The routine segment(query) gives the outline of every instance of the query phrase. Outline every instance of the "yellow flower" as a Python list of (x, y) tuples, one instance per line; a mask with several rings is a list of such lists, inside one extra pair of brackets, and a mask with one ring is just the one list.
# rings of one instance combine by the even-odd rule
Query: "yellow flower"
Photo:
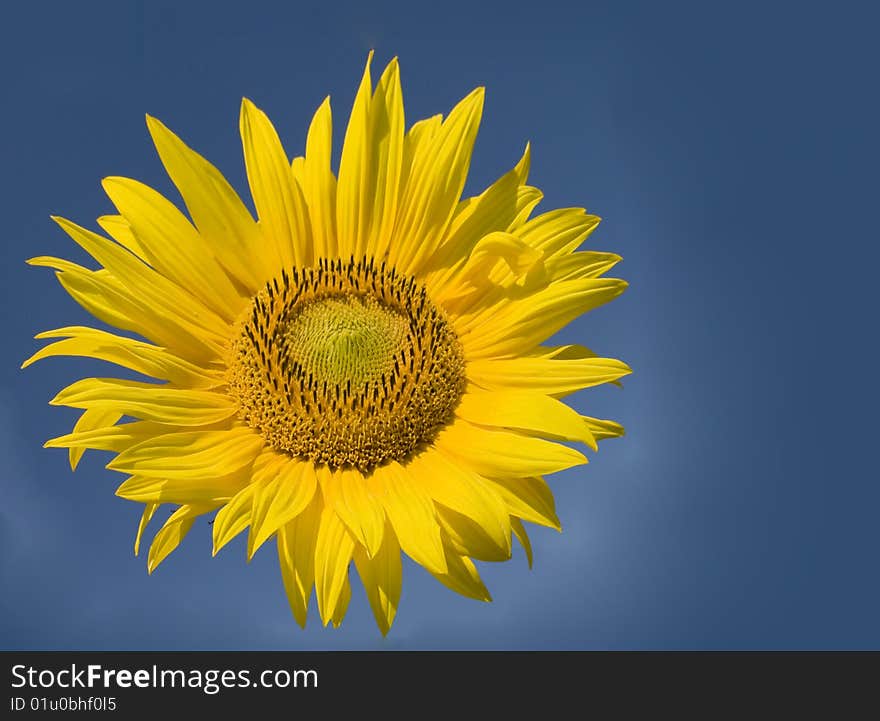
[(304, 156), (290, 160), (267, 116), (246, 99), (242, 102), (240, 125), (247, 176), (257, 212), (257, 223), (220, 172), (153, 117), (147, 124), (167, 173), (182, 195), (191, 220), (160, 194), (135, 180), (110, 176), (102, 184), (120, 214), (97, 219), (111, 240), (58, 217), (54, 220), (102, 266), (96, 271), (50, 256), (28, 262), (54, 269), (63, 288), (94, 317), (144, 340), (77, 325), (38, 334), (37, 339), (57, 339), (23, 364), (54, 355), (98, 357), (151, 378), (147, 381), (89, 377), (64, 388), (50, 403), (84, 410), (71, 433), (48, 441), (45, 446), (68, 448), (73, 469), (87, 447), (116, 454), (107, 467), (128, 475), (116, 494), (145, 505), (134, 548), (161, 503), (177, 507), (153, 539), (147, 558), (150, 573), (176, 548), (199, 516), (214, 512), (214, 553), (248, 528), (247, 557), (274, 536), (292, 615), (304, 626), (312, 587), (323, 623), (340, 624), (350, 599), (349, 568), (354, 562), (383, 635), (393, 623), (401, 591), (401, 550), (450, 588), (473, 599), (491, 600), (472, 560), (501, 561), (510, 558), (512, 534), (532, 553), (522, 520), (559, 529), (553, 498), (543, 476), (587, 462), (583, 454), (559, 440), (588, 444), (623, 433), (619, 424), (581, 415), (558, 399), (584, 388), (615, 381), (631, 371), (625, 364), (576, 345), (552, 347), (540, 345), (573, 319), (621, 294), (625, 281), (601, 277), (621, 259), (616, 254), (576, 250), (600, 220), (581, 209), (559, 209), (529, 218), (543, 194), (527, 184), (529, 153), (478, 197), (461, 198), (483, 106), (483, 88), (475, 89), (450, 111), (405, 127), (398, 63), (393, 59), (373, 90), (368, 61), (347, 128), (337, 177), (331, 169), (332, 124), (329, 98), (320, 105), (308, 130)]

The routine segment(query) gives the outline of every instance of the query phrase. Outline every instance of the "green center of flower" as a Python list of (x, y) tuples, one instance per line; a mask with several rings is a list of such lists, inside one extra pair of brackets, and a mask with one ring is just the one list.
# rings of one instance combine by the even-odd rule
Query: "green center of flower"
[(241, 419), (259, 432), (274, 449), (332, 467), (355, 467), (365, 472), (385, 462), (402, 460), (430, 441), (443, 426), (450, 422), (465, 387), (464, 362), (460, 344), (449, 322), (416, 281), (367, 259), (344, 261), (323, 260), (315, 267), (286, 271), (266, 285), (237, 323), (238, 331), (230, 346), (227, 377), (230, 394), (239, 402)]
[(395, 357), (402, 351), (407, 340), (409, 325), (407, 318), (397, 311), (381, 304), (372, 296), (345, 295), (307, 302), (286, 328), (284, 340), (289, 360), (298, 364), (304, 372), (336, 384), (344, 385), (349, 381), (355, 385), (372, 382), (391, 372)]

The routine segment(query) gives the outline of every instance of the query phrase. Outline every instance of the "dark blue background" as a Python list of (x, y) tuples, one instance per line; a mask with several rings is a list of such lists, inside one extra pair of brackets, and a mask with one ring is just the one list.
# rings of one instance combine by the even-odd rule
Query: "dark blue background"
[[(867, 5), (791, 3), (325, 3), (34, 2), (6, 8), (0, 43), (2, 76), (3, 342), (0, 369), (0, 646), (10, 648), (880, 648), (878, 548), (877, 394), (877, 18)], [(209, 528), (205, 520), (151, 578), (130, 550), (140, 507), (112, 495), (121, 477), (104, 470), (105, 454), (87, 454), (75, 476), (63, 451), (41, 450), (42, 440), (68, 431), (75, 415), (45, 403), (61, 386), (86, 375), (107, 373), (101, 364), (69, 359), (46, 361), (24, 373), (17, 369), (39, 330), (88, 321), (46, 270), (27, 268), (23, 259), (40, 253), (83, 258), (47, 215), (58, 212), (84, 224), (112, 209), (98, 182), (111, 173), (133, 176), (172, 193), (143, 126), (145, 111), (161, 118), (245, 189), (237, 125), (240, 97), (246, 94), (272, 116), (291, 154), (301, 152), (310, 115), (328, 92), (333, 96), (338, 144), (368, 49), (376, 48), (378, 69), (394, 54), (401, 58), (408, 121), (446, 110), (476, 84), (487, 85), (487, 103), (468, 190), (476, 191), (512, 166), (528, 138), (534, 144), (532, 181), (546, 191), (542, 209), (581, 204), (605, 219), (589, 245), (624, 255), (619, 273), (632, 283), (624, 297), (577, 322), (561, 335), (627, 361), (636, 369), (623, 391), (606, 387), (575, 396), (578, 409), (625, 422), (628, 436), (605, 443), (590, 465), (552, 478), (565, 533), (535, 529), (536, 568), (530, 572), (520, 551), (508, 564), (482, 564), (495, 603), (482, 604), (455, 596), (414, 564), (406, 564), (401, 612), (388, 639), (379, 638), (359, 585), (342, 629), (322, 630), (315, 615), (302, 633), (289, 615), (273, 549), (267, 546), (248, 567), (240, 540), (211, 561)]]

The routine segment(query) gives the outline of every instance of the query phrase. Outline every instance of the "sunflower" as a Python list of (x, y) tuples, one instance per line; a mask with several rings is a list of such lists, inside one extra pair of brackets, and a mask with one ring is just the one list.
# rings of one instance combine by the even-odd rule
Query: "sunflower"
[(73, 470), (87, 448), (113, 452), (108, 468), (128, 475), (116, 495), (145, 505), (133, 547), (137, 555), (144, 531), (162, 503), (174, 508), (151, 541), (147, 564), (150, 573), (178, 546), (200, 516), (213, 513), (213, 554), (247, 529), (247, 558), (274, 537), (284, 585), (295, 620), (304, 626), (313, 586), (323, 625), (341, 623), (351, 596), (349, 572), (353, 562), (383, 635), (393, 623), (401, 591), (401, 551), (460, 595), (491, 601), (474, 562), (508, 560), (514, 535), (533, 561), (524, 521), (559, 529), (553, 496), (543, 476), (587, 462), (568, 442), (587, 444), (624, 433), (621, 425), (580, 414), (559, 399), (587, 387), (616, 381), (631, 369), (578, 345), (542, 345), (574, 318), (620, 295), (627, 283), (602, 276), (621, 259), (613, 253), (576, 250), (600, 221), (577, 207), (531, 215), (543, 194), (528, 184), (529, 147), (515, 166), (476, 197), (461, 198), (483, 107), (484, 88), (476, 88), (449, 112), (405, 126), (398, 62), (392, 59), (373, 89), (369, 56), (348, 123), (337, 175), (331, 169), (332, 123), (329, 97), (318, 108), (308, 130), (304, 154), (290, 161), (269, 118), (246, 98), (241, 105), (240, 132), (257, 221), (219, 171), (152, 116), (146, 122), (162, 162), (184, 201), (189, 218), (161, 194), (136, 180), (108, 176), (102, 185), (119, 214), (97, 218), (105, 237), (61, 218), (52, 218), (101, 266), (95, 270), (45, 255), (27, 262), (54, 269), (63, 288), (96, 319), (128, 334), (72, 325), (36, 335), (53, 341), (22, 364), (57, 355), (97, 357), (149, 379), (85, 378), (61, 390), (49, 403), (83, 410), (71, 433), (46, 441), (46, 447), (67, 448)]

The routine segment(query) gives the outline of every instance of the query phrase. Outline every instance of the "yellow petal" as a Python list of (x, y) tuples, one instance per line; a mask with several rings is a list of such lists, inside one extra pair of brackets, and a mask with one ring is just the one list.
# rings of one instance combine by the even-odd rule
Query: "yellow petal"
[(370, 226), (366, 249), (367, 254), (381, 259), (388, 250), (388, 246), (397, 216), (404, 149), (405, 126), (403, 102), (398, 62), (393, 58), (380, 78), (370, 107), (369, 130), (371, 154), (370, 172), (376, 176), (372, 184), (375, 189), (372, 205)]
[(533, 553), (531, 543), (526, 530), (522, 522), (519, 518), (513, 517), (511, 521), (512, 530), (522, 546), (526, 554), (529, 568), (531, 569), (533, 565)]
[(569, 280), (576, 280), (586, 278), (598, 278), (611, 269), (622, 260), (621, 256), (614, 253), (587, 251), (582, 251), (559, 258), (548, 267), (548, 274), (554, 282), (561, 282)]
[(212, 555), (216, 556), (219, 551), (250, 524), (254, 497), (255, 486), (252, 482), (244, 487), (218, 511), (212, 526), (212, 532), (213, 542)]
[(52, 216), (65, 232), (117, 278), (136, 299), (165, 315), (175, 318), (178, 324), (193, 333), (214, 341), (222, 346), (228, 334), (228, 323), (178, 285), (159, 274), (122, 247), (63, 218)]
[(210, 424), (228, 419), (237, 412), (237, 405), (226, 395), (209, 391), (191, 390), (175, 388), (164, 385), (109, 378), (87, 378), (74, 383), (62, 390), (51, 400), (49, 404), (79, 408), (115, 408), (125, 414), (142, 419), (175, 425), (190, 426)]
[(455, 411), (457, 416), (475, 424), (527, 431), (540, 436), (561, 440), (580, 441), (597, 451), (597, 445), (588, 425), (576, 411), (558, 400), (538, 393), (515, 391), (471, 392), (465, 393)]
[(491, 602), (491, 596), (483, 583), (475, 566), (469, 558), (461, 556), (447, 547), (447, 572), (443, 574), (432, 572), (433, 576), (443, 584), (452, 590), (466, 597), (485, 602)]
[(371, 558), (360, 545), (355, 548), (354, 560), (377, 624), (383, 636), (387, 634), (393, 623), (400, 598), (402, 582), (402, 571), (400, 555), (400, 547), (392, 529), (388, 528), (384, 534), (382, 545)]
[(272, 466), (263, 473), (254, 473), (255, 496), (254, 494), (250, 534), (248, 540), (248, 559), (252, 558), (257, 549), (281, 527), (295, 518), (309, 505), (315, 493), (316, 485), (315, 469), (311, 463), (287, 457), (282, 455), (278, 464)]
[(369, 123), (372, 88), (370, 66), (373, 54), (371, 50), (368, 56), (362, 79), (356, 95), (345, 135), (340, 161), (336, 200), (337, 206), (338, 251), (341, 257), (348, 258), (350, 254), (359, 257), (365, 253), (372, 215), (372, 204), (375, 191), (373, 175), (370, 171)]
[[(305, 160), (304, 156), (296, 156), (291, 161), (290, 166), (294, 181), (300, 188), (301, 192), (303, 192), (305, 167)], [(322, 257), (319, 254), (318, 257)]]
[(57, 271), (75, 273), (92, 273), (96, 274), (101, 273), (105, 276), (109, 275), (107, 271), (103, 269), (96, 271), (91, 271), (84, 267), (68, 260), (51, 256), (38, 256), (27, 259), (26, 263), (33, 266), (50, 268)]
[(175, 478), (169, 479), (139, 476), (131, 476), (117, 488), (116, 496), (137, 502), (158, 503), (175, 503), (180, 504), (193, 503), (226, 502), (238, 493), (246, 481), (240, 474), (233, 474), (223, 477), (207, 477)]
[(320, 615), (325, 626), (330, 622), (348, 575), (348, 569), (355, 546), (355, 541), (333, 509), (325, 507), (321, 513), (320, 523), (315, 544), (315, 582), (317, 603)]
[(532, 349), (582, 314), (614, 299), (628, 287), (626, 281), (610, 278), (588, 278), (584, 279), (553, 283), (543, 290), (520, 299), (486, 308), (479, 312), (454, 319), (454, 325), (468, 359), (511, 356)]
[(522, 156), (517, 164), (476, 197), (463, 200), (455, 210), (455, 214), (449, 227), (449, 236), (444, 248), (461, 248), (464, 252), (461, 257), (465, 257), (475, 241), (492, 232), (508, 230), (522, 209), (517, 204), (518, 190), (528, 177), (531, 160), (531, 148), (527, 144)]
[(118, 453), (127, 448), (159, 434), (171, 432), (180, 428), (147, 421), (138, 421), (129, 423), (86, 430), (76, 430), (72, 433), (64, 435), (48, 440), (44, 444), (44, 448), (77, 448), (113, 451)]
[(128, 221), (121, 215), (105, 215), (97, 218), (97, 222), (102, 229), (106, 233), (118, 243), (142, 259), (146, 259), (148, 255), (147, 251), (134, 234)]
[(510, 552), (510, 531), (508, 511), (498, 494), (483, 480), (468, 470), (468, 466), (456, 463), (447, 456), (430, 448), (415, 456), (406, 466), (411, 476), (436, 502), (469, 518), (485, 532), (496, 546)]
[(59, 338), (65, 339), (41, 348), (22, 364), (22, 369), (41, 359), (56, 356), (73, 356), (97, 358), (149, 376), (191, 388), (202, 388), (220, 385), (223, 381), (220, 371), (208, 371), (173, 354), (166, 349), (147, 343), (89, 327), (72, 326), (39, 333), (36, 339)]
[(618, 423), (613, 421), (595, 418), (587, 416), (581, 416), (591, 430), (597, 440), (601, 440), (623, 436), (625, 433), (624, 427)]
[(303, 187), (310, 214), (316, 257), (339, 258), (336, 236), (336, 193), (337, 184), (331, 168), (332, 144), (332, 114), (329, 96), (317, 110), (308, 130), (303, 168)]
[(467, 377), (473, 383), (488, 390), (520, 389), (551, 395), (564, 394), (616, 380), (632, 372), (627, 364), (615, 359), (594, 357), (566, 360), (535, 357), (497, 360), (473, 360), (467, 363)]
[(362, 473), (355, 469), (344, 468), (331, 471), (325, 466), (318, 468), (318, 476), (325, 504), (335, 511), (357, 541), (365, 546), (370, 556), (377, 552), (381, 544), (384, 526), (384, 512), (381, 505), (370, 491)]
[(446, 455), (459, 460), (462, 464), (476, 472), (489, 478), (522, 477), (556, 472), (586, 463), (587, 459), (580, 452), (559, 444), (519, 434), (479, 427), (462, 420), (458, 419), (441, 431), (436, 438), (434, 446)]
[(142, 535), (160, 504), (154, 503), (146, 503), (138, 527), (134, 544), (134, 555), (138, 557)]
[(154, 538), (148, 554), (148, 573), (152, 573), (165, 558), (178, 547), (180, 543), (190, 530), (197, 517), (213, 510), (217, 505), (190, 504), (182, 506), (170, 516)]
[(488, 480), (504, 501), (511, 515), (516, 516), (533, 523), (561, 531), (561, 525), (555, 510), (555, 502), (552, 492), (544, 480), (539, 477), (523, 477)]
[(507, 271), (512, 283), (537, 274), (544, 276), (544, 270), (541, 253), (510, 233), (492, 232), (482, 237), (473, 248), (463, 265), (433, 293), (438, 302), (448, 305), (448, 301), (466, 296), (469, 304), (475, 304), (474, 297), (481, 298), (487, 290), (493, 288), (492, 273), (497, 264), (503, 266)]
[(173, 133), (157, 119), (147, 116), (147, 125), (166, 171), (182, 196), (195, 225), (223, 267), (253, 293), (269, 278), (270, 269), (261, 245), (258, 228), (244, 204), (220, 172), (203, 158), (188, 147)]
[(395, 461), (375, 469), (368, 480), (373, 494), (381, 503), (404, 552), (432, 572), (443, 573), (447, 571), (445, 554), (440, 530), (433, 501), (426, 491), (405, 467)]
[(346, 574), (341, 592), (338, 599), (335, 607), (331, 615), (332, 626), (337, 629), (341, 624), (347, 611), (351, 598), (351, 589), (350, 576)]
[[(93, 408), (83, 412), (73, 429), (72, 434), (76, 435), (85, 432), (114, 426), (122, 418), (122, 413), (114, 409)], [(69, 446), (69, 459), (72, 471), (75, 471), (82, 456), (87, 448), (83, 446)]]
[(485, 190), (478, 196), (461, 201), (458, 205), (447, 232), (447, 237), (442, 246), (430, 259), (426, 259), (426, 268), (432, 271), (428, 282), (429, 288), (440, 288), (448, 281), (457, 261), (466, 259), (474, 246), (484, 236), (497, 231), (507, 231), (523, 209), (518, 202), (520, 198), (519, 189), (527, 177), (530, 164), (530, 148), (527, 144), (523, 155), (517, 165)]
[(293, 615), (300, 626), (305, 628), (308, 604), (315, 578), (315, 557), (316, 543), (320, 522), (322, 506), (320, 496), (316, 494), (312, 502), (302, 513), (279, 530), (277, 536), (277, 543), (280, 566), (286, 592)]
[(599, 224), (601, 219), (597, 216), (587, 214), (583, 208), (563, 208), (541, 214), (525, 223), (515, 231), (520, 238), (543, 253), (548, 260), (558, 255), (563, 256), (573, 252), (595, 229)]
[(401, 200), (398, 218), (392, 236), (390, 261), (399, 269), (410, 274), (417, 274), (425, 259), (431, 256), (441, 244), (460, 198), (469, 168), (471, 154), (481, 118), (485, 89), (477, 88), (455, 107), (434, 136), (418, 145), (414, 154)]
[(167, 434), (146, 440), (120, 453), (107, 467), (113, 470), (144, 476), (187, 479), (197, 475), (209, 477), (230, 474), (251, 463), (256, 457), (262, 447), (263, 439), (248, 428), (234, 428), (226, 431), (196, 431)]
[(598, 354), (583, 345), (577, 344), (566, 344), (558, 346), (540, 346), (531, 350), (524, 354), (526, 357), (542, 358), (565, 359), (571, 360), (587, 358), (596, 358)]
[(458, 553), (483, 561), (503, 561), (510, 558), (511, 549), (509, 542), (499, 546), (492, 537), (480, 526), (468, 517), (438, 504), (438, 514), (445, 536), (454, 550)]
[(154, 342), (191, 361), (207, 363), (220, 356), (222, 349), (220, 345), (185, 328), (173, 317), (163, 316), (134, 296), (106, 270), (92, 271), (60, 259), (41, 257), (31, 259), (30, 264), (52, 267), (61, 271), (56, 274), (60, 284), (73, 299), (96, 318), (118, 328), (139, 334)]
[(542, 192), (538, 188), (522, 185), (517, 190), (517, 198), (515, 206), (516, 214), (507, 229), (511, 232), (517, 230), (527, 222), (531, 213), (544, 197)]
[(310, 266), (313, 260), (311, 232), (306, 202), (299, 187), (294, 179), (290, 163), (275, 129), (266, 115), (247, 99), (243, 99), (241, 107), (240, 128), (248, 178), (263, 233), (269, 247), (275, 249), (278, 267)]
[(529, 246), (513, 234), (502, 232), (493, 232), (482, 237), (476, 244), (470, 254), (463, 271), (464, 275), (477, 272), (480, 267), (493, 267), (498, 259), (502, 260), (512, 273), (516, 275), (524, 274), (533, 268), (536, 262), (540, 260), (541, 256), (540, 252)]
[(428, 118), (415, 122), (406, 134), (404, 144), (403, 181), (407, 180), (416, 154), (423, 152), (421, 148), (432, 141), (439, 131), (442, 125), (443, 118), (442, 114), (437, 114)]
[(163, 275), (194, 294), (207, 306), (229, 321), (234, 320), (241, 310), (245, 301), (239, 294), (216, 259), (211, 248), (174, 204), (152, 188), (135, 180), (122, 177), (107, 177), (102, 182), (103, 188), (122, 216), (124, 225), (129, 229), (129, 238), (118, 223), (105, 218), (102, 227), (121, 243), (135, 252)]

